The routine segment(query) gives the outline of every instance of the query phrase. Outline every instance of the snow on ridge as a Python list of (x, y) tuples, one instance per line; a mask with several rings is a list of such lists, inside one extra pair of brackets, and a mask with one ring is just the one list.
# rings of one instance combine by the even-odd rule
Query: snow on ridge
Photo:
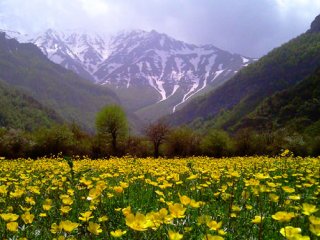
[(241, 57), (244, 64), (249, 62), (250, 60), (249, 59), (242, 56)]
[(164, 82), (158, 79), (157, 77), (153, 76), (146, 76), (146, 78), (147, 78), (150, 85), (151, 86), (161, 95), (161, 100), (159, 102), (166, 100), (166, 93), (163, 87)]

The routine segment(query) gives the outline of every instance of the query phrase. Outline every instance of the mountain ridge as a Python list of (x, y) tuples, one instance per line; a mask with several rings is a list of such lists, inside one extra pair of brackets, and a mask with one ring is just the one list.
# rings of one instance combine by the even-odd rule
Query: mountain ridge
[(169, 121), (174, 125), (189, 124), (198, 126), (203, 124), (209, 127), (221, 128), (233, 132), (239, 129), (239, 125), (245, 126), (241, 122), (249, 117), (251, 113), (255, 111), (265, 99), (275, 94), (298, 84), (316, 71), (320, 66), (320, 32), (313, 31), (315, 26), (314, 22), (310, 29), (306, 33), (302, 34), (270, 52), (259, 60), (242, 70), (222, 86), (212, 91), (205, 96), (196, 99), (192, 101), (182, 109), (168, 117)]
[(64, 68), (59, 65), (54, 63), (47, 58), (38, 47), (31, 43), (20, 43), (16, 40), (6, 36), (6, 33), (0, 33), (0, 78), (9, 85), (15, 87), (16, 89), (33, 98), (48, 108), (53, 109), (68, 122), (75, 122), (85, 129), (92, 132), (94, 128), (94, 122), (95, 114), (104, 106), (108, 104), (120, 102), (115, 93), (105, 87), (99, 87), (95, 85), (87, 80), (81, 78), (71, 71)]
[[(114, 36), (109, 37), (105, 35), (56, 31), (51, 29), (28, 39), (24, 36), (21, 41), (35, 43), (49, 59), (75, 72), (81, 76), (100, 85), (105, 85), (113, 89), (119, 96), (126, 108), (136, 113), (146, 120), (155, 120), (154, 118), (173, 112), (182, 107), (187, 101), (220, 85), (226, 81), (238, 71), (256, 60), (242, 55), (229, 53), (210, 44), (202, 45), (189, 44), (153, 30), (149, 32), (141, 30), (123, 31)], [(150, 109), (160, 115), (149, 114)]]

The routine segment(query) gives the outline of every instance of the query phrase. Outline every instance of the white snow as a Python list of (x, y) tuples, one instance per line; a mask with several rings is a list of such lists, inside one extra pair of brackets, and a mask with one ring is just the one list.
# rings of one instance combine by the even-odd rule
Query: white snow
[(198, 68), (198, 67), (200, 60), (200, 56), (198, 55), (195, 56), (197, 57), (193, 57), (190, 59), (190, 63), (194, 66), (195, 72)]
[(246, 57), (241, 56), (243, 63), (248, 63), (249, 61), (249, 59), (245, 58)]
[(219, 70), (215, 72), (215, 76), (214, 77), (211, 81), (212, 82), (224, 72), (226, 70)]
[(164, 82), (160, 80), (156, 79), (158, 78), (154, 76), (146, 76), (150, 85), (151, 86), (158, 91), (162, 98), (159, 102), (160, 102), (166, 99), (166, 93), (163, 87)]
[(163, 47), (165, 42), (165, 40), (164, 36), (161, 36), (160, 43), (161, 47)]
[(57, 54), (53, 54), (51, 57), (51, 60), (56, 63), (59, 64), (61, 64), (64, 60), (64, 58)]

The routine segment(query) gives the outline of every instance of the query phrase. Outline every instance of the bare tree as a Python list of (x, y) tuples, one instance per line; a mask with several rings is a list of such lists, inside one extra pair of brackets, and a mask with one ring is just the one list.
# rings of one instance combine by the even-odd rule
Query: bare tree
[(148, 125), (145, 131), (145, 133), (146, 135), (153, 144), (154, 148), (154, 158), (158, 158), (159, 156), (159, 150), (160, 146), (164, 141), (166, 137), (170, 130), (169, 125), (163, 121), (158, 121), (154, 123)]

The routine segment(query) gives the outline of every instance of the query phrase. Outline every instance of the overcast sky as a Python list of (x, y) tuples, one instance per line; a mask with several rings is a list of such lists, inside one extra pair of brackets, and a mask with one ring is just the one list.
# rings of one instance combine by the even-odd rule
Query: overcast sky
[(137, 29), (150, 30), (154, 29), (160, 32), (165, 33), (173, 37), (190, 43), (201, 44), (211, 43), (220, 48), (252, 57), (259, 57), (292, 38), (306, 31), (315, 17), (320, 14), (320, 0), (0, 0), (0, 28), (5, 29), (17, 30), (23, 32), (37, 32), (49, 28), (61, 30), (68, 29), (82, 29), (113, 33), (123, 30)]

